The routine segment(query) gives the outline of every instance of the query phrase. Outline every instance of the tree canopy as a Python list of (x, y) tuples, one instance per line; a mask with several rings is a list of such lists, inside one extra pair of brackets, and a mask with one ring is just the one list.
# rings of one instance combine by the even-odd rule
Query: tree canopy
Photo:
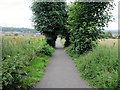
[(32, 6), (32, 10), (34, 15), (33, 20), (35, 28), (35, 29), (39, 31), (46, 36), (47, 42), (50, 46), (55, 47), (55, 41), (57, 37), (57, 35), (61, 33), (65, 29), (66, 17), (67, 16), (66, 9), (66, 3), (64, 2), (36, 2), (34, 1)]
[(111, 11), (113, 8), (113, 2), (109, 1), (110, 2), (96, 2), (93, 0), (90, 1), (92, 2), (73, 2), (69, 7), (69, 9), (65, 7), (67, 6), (65, 2), (38, 2), (34, 1), (32, 5), (33, 16), (33, 20), (35, 28), (35, 29), (39, 31), (46, 36), (47, 42), (49, 45), (55, 47), (55, 41), (57, 37), (59, 34), (65, 37), (66, 40), (65, 45), (66, 46), (72, 45), (72, 50), (77, 53), (81, 54), (88, 51), (92, 49), (96, 44), (97, 39), (101, 38), (101, 37), (103, 33), (103, 27), (107, 26), (109, 21), (111, 20)]
[(101, 38), (101, 34), (102, 34), (104, 29), (102, 28), (106, 26), (107, 26), (108, 23), (111, 19), (111, 11), (113, 8), (113, 3), (109, 2), (75, 2), (70, 6), (68, 14), (68, 26), (67, 26), (69, 30), (70, 34), (70, 38), (72, 45), (72, 50), (77, 53), (81, 54), (90, 50), (95, 46), (97, 42), (95, 41), (100, 38)]

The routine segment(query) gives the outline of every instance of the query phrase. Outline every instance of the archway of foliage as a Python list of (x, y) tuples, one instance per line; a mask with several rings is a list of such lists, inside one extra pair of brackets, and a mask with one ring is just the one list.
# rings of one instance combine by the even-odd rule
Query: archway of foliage
[(93, 0), (90, 2), (75, 2), (70, 5), (69, 8), (70, 9), (66, 8), (66, 3), (64, 2), (38, 2), (34, 1), (32, 5), (32, 10), (34, 15), (33, 20), (35, 28), (35, 29), (39, 31), (46, 36), (47, 42), (50, 46), (55, 47), (55, 42), (58, 35), (61, 35), (65, 37), (66, 41), (65, 45), (66, 47), (70, 45), (71, 43), (72, 47), (72, 51), (81, 54), (90, 50), (97, 44), (96, 40), (102, 37), (103, 33), (103, 27), (107, 26), (107, 25), (111, 18), (111, 11), (113, 8), (113, 2), (92, 2)]
[(35, 29), (39, 31), (46, 36), (47, 42), (50, 46), (55, 47), (55, 42), (58, 35), (62, 35), (66, 39), (65, 46), (66, 47), (70, 45), (71, 43), (72, 47), (72, 51), (76, 52), (81, 54), (90, 50), (96, 45), (96, 40), (100, 38), (101, 38), (101, 34), (103, 33), (103, 27), (107, 25), (110, 20), (111, 16), (111, 11), (113, 8), (113, 3), (111, 2), (92, 2), (93, 0), (90, 2), (76, 2), (72, 3), (69, 7), (69, 9), (65, 7), (67, 6), (65, 2), (41, 2), (33, 1), (32, 7), (33, 15), (34, 13), (33, 20), (35, 28)]

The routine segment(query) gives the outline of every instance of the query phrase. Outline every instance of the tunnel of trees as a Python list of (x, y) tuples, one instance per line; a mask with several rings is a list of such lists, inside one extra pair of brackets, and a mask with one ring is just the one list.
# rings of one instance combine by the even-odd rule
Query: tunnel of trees
[(39, 2), (33, 1), (32, 6), (33, 16), (33, 20), (35, 29), (39, 31), (46, 36), (46, 40), (49, 45), (55, 48), (55, 42), (57, 38), (58, 34), (59, 35), (65, 38), (66, 42), (65, 43), (65, 47), (71, 46), (71, 51), (72, 51), (77, 54), (82, 54), (93, 49), (97, 44), (97, 40), (101, 38), (103, 38), (102, 37), (104, 33), (104, 27), (107, 26), (109, 21), (112, 21), (111, 16), (112, 18), (111, 12), (114, 8), (113, 9), (114, 4), (112, 0), (108, 0), (108, 2), (95, 2), (95, 0), (90, 0), (90, 2), (74, 2), (69, 5), (66, 4), (66, 2)]
[(94, 0), (90, 1), (92, 2), (74, 2), (70, 5), (67, 5), (66, 2), (38, 2), (34, 1), (32, 4), (33, 17), (33, 21), (34, 23), (35, 29), (39, 31), (46, 36), (46, 38), (47, 42), (50, 46), (55, 47), (55, 42), (57, 38), (58, 35), (60, 35), (65, 38), (66, 42), (65, 43), (65, 47), (72, 45), (72, 47), (71, 49), (76, 53), (77, 53), (81, 54), (90, 50), (97, 44), (96, 40), (102, 37), (103, 31), (104, 30), (103, 27), (107, 26), (108, 23), (111, 19), (111, 10), (113, 10), (113, 2), (94, 2)]

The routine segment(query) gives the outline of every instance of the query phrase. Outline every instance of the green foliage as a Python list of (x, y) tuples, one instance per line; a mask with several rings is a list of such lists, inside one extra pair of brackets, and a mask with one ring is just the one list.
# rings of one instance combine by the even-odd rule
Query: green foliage
[(22, 88), (26, 90), (29, 86), (31, 89), (31, 85), (32, 86), (38, 82), (39, 81), (40, 81), (43, 75), (45, 70), (44, 70), (49, 60), (49, 56), (44, 56), (46, 55), (42, 56), (39, 56), (35, 58), (35, 59), (31, 61), (29, 65), (21, 69), (27, 73), (28, 74), (23, 77), (22, 78)]
[(2, 75), (2, 81), (3, 89), (7, 90), (8, 89), (14, 89), (12, 88), (16, 89), (20, 88), (21, 82), (22, 73), (23, 73), (21, 70), (21, 69), (23, 66), (24, 65), (22, 61), (18, 61), (21, 60), (19, 58), (21, 57), (17, 55), (17, 56), (7, 59), (6, 58), (3, 62)]
[(105, 32), (104, 37), (104, 38), (108, 39), (109, 38), (113, 38), (112, 33), (111, 31), (107, 31), (109, 32)]
[(91, 51), (87, 53), (80, 55), (73, 53), (71, 50), (72, 47), (67, 48), (67, 51), (68, 53), (72, 58), (75, 63), (77, 68), (79, 71), (81, 76), (88, 81), (91, 86), (97, 88), (111, 88), (111, 90), (117, 90), (115, 89), (117, 85), (118, 75), (118, 50), (117, 45), (115, 46), (100, 45), (98, 46)]
[(50, 46), (55, 47), (55, 42), (58, 34), (60, 34), (65, 28), (64, 23), (65, 25), (66, 19), (66, 12), (65, 8), (66, 6), (65, 2), (38, 2), (34, 1), (32, 5), (32, 10), (34, 15), (33, 18), (34, 25), (36, 30), (40, 31), (40, 32), (46, 36), (47, 42)]
[(49, 46), (49, 45), (46, 44), (37, 48), (36, 53), (38, 55), (42, 55), (40, 54), (45, 55), (51, 56), (54, 49)]
[(63, 47), (66, 47), (64, 45), (66, 41), (63, 37), (61, 40), (61, 42)]
[[(23, 82), (26, 83), (28, 82), (22, 80), (24, 79), (22, 78), (26, 77), (26, 79), (30, 78), (29, 75), (29, 73), (34, 72), (31, 70), (29, 72), (24, 69), (25, 68), (26, 68), (30, 69), (30, 67), (34, 68), (33, 67), (31, 63), (34, 62), (40, 62), (40, 64), (45, 64), (47, 63), (45, 59), (50, 55), (52, 54), (53, 50), (50, 46), (46, 44), (45, 39), (42, 37), (8, 37), (6, 36), (1, 39), (3, 40), (2, 47), (2, 57), (2, 84), (3, 90), (21, 90), (21, 88), (26, 88), (27, 85), (24, 86)], [(38, 55), (36, 50), (39, 48), (42, 47), (42, 51), (44, 48), (45, 50), (43, 52), (41, 51)], [(29, 83), (31, 85), (33, 82), (34, 84), (36, 80), (34, 81), (31, 80), (31, 84)], [(39, 60), (35, 58), (39, 56)], [(39, 69), (40, 65), (37, 69)], [(40, 77), (42, 74), (41, 72)], [(35, 76), (32, 77), (36, 78)], [(42, 68), (43, 70), (43, 65)], [(46, 50), (48, 51), (45, 51)], [(37, 61), (34, 61), (35, 60)], [(45, 68), (45, 65), (44, 66)]]
[(114, 3), (108, 2), (75, 2), (70, 6), (68, 14), (68, 22), (67, 20), (68, 24), (67, 27), (69, 31), (70, 35), (70, 38), (72, 46), (73, 46), (72, 49), (75, 53), (77, 53), (81, 54), (90, 50), (95, 46), (97, 42), (95, 41), (100, 38), (101, 38), (101, 34), (103, 33), (103, 27), (108, 25), (108, 20), (109, 22), (111, 17), (110, 10), (112, 10), (113, 9), (112, 4)]

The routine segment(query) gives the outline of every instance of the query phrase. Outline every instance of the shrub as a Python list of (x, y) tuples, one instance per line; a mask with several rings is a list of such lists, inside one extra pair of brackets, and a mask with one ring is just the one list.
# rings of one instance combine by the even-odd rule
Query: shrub
[(54, 50), (50, 48), (52, 47), (46, 44), (45, 45), (39, 46), (36, 51), (36, 54), (39, 55), (46, 55), (51, 56), (53, 51)]
[[(34, 61), (35, 58), (41, 55), (43, 55), (43, 57), (47, 56), (52, 55), (53, 49), (54, 48), (52, 48), (48, 45), (46, 43), (45, 39), (40, 37), (20, 37), (5, 36), (4, 38), (3, 36), (2, 49), (2, 78), (1, 82), (2, 80), (2, 86), (3, 84), (2, 89), (5, 90), (21, 90), (22, 87), (23, 89), (23, 83), (22, 78), (27, 77), (27, 76), (29, 72), (28, 72), (22, 68), (26, 67), (30, 67), (28, 66), (31, 65), (31, 62)], [(36, 53), (36, 48), (40, 47), (38, 48), (40, 48), (40, 53), (38, 56)], [(43, 61), (40, 62), (43, 63)], [(44, 64), (46, 63), (45, 61)]]
[(22, 61), (18, 59), (21, 57), (19, 56), (14, 56), (16, 57), (9, 58), (4, 60), (3, 63), (3, 68), (2, 72), (3, 70), (2, 74), (3, 72), (2, 77), (2, 81), (3, 83), (2, 84), (3, 90), (9, 90), (7, 89), (11, 90), (11, 89), (15, 90), (20, 88), (22, 75), (23, 71), (21, 71), (21, 69), (24, 65)]

